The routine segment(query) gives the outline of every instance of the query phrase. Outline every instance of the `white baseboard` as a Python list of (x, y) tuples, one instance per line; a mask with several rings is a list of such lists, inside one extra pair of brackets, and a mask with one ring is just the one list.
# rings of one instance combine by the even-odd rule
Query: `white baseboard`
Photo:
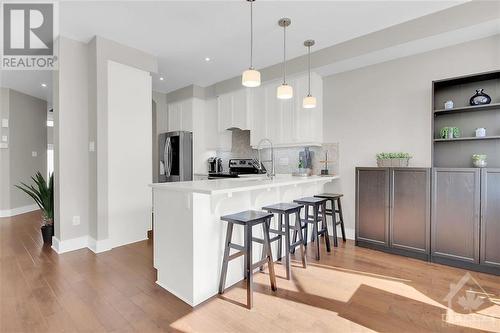
[(89, 247), (88, 246), (88, 237), (86, 236), (71, 239), (62, 241), (60, 241), (57, 237), (53, 236), (52, 239), (52, 249), (58, 253), (59, 254), (60, 254), (81, 249)]
[(112, 249), (113, 248), (110, 243), (109, 239), (99, 240), (97, 240), (89, 236), (88, 239), (88, 248), (95, 253), (99, 253), (107, 251)]
[(84, 236), (67, 240), (61, 241), (54, 236), (52, 239), (52, 249), (60, 254), (81, 249), (86, 248), (90, 249), (93, 253), (100, 253), (111, 250), (112, 248), (129, 244), (148, 239), (147, 237), (129, 241), (118, 244), (113, 244), (109, 238), (102, 240), (97, 240), (92, 237), (88, 236)]
[(0, 210), (0, 217), (10, 217), (30, 212), (34, 211), (39, 210), (39, 209), (38, 205), (34, 204), (32, 205), (24, 206), (11, 209), (7, 210)]

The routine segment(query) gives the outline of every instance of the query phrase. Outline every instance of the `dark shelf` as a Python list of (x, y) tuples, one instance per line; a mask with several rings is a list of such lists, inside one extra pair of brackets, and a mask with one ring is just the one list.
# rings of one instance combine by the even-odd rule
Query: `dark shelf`
[(454, 114), (459, 113), (465, 112), (484, 111), (488, 110), (499, 109), (500, 111), (500, 103), (493, 103), (491, 104), (475, 106), (469, 106), (450, 109), (442, 109), (436, 110), (434, 111), (434, 115)]
[(447, 142), (466, 141), (474, 141), (493, 140), (499, 140), (500, 138), (500, 136), (487, 136), (485, 137), (464, 137), (449, 139), (444, 139), (438, 138), (440, 139), (434, 139), (434, 142)]

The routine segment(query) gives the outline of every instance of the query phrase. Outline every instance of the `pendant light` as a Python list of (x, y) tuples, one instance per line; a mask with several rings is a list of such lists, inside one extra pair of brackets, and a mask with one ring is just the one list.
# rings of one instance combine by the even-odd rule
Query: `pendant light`
[(277, 89), (277, 99), (289, 99), (293, 97), (293, 88), (286, 83), (286, 28), (291, 24), (291, 20), (288, 18), (283, 18), (278, 21), (279, 26), (284, 28), (283, 29), (283, 82)]
[(304, 97), (303, 102), (303, 108), (309, 109), (311, 108), (315, 108), (317, 103), (316, 98), (311, 95), (311, 73), (310, 48), (315, 44), (315, 40), (305, 40), (304, 44), (308, 49), (308, 93), (306, 97)]
[(246, 87), (256, 87), (260, 86), (261, 82), (261, 77), (260, 72), (253, 68), (253, 2), (256, 0), (247, 0), (250, 4), (250, 65), (249, 69), (243, 72), (242, 77), (242, 85)]

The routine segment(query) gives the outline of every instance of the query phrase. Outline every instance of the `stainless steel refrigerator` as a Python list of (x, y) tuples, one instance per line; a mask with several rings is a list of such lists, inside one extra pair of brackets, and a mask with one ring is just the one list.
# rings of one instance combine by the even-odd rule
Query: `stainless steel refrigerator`
[(191, 132), (183, 131), (177, 131), (159, 134), (159, 141), (159, 182), (189, 181), (193, 179), (193, 135)]

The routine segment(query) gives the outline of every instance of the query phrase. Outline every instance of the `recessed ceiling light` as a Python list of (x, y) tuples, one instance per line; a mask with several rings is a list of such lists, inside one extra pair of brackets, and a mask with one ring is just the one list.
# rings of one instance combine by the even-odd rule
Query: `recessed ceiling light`
[(162, 81), (164, 80), (164, 77), (160, 77), (159, 80)]
[(45, 87), (43, 88), (47, 87), (47, 84), (43, 83), (41, 83), (41, 87)]
[(205, 60), (207, 62), (209, 62), (211, 59), (212, 58), (206, 57)]

